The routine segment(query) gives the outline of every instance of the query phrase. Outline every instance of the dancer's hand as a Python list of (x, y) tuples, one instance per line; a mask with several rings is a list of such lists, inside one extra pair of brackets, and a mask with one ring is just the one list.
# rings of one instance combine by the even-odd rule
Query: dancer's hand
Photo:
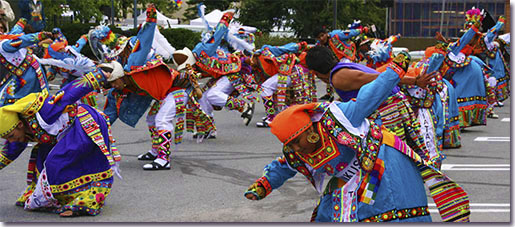
[(203, 94), (201, 89), (199, 87), (195, 87), (194, 90), (196, 98), (199, 100), (201, 99)]
[(156, 22), (157, 16), (157, 11), (154, 4), (150, 3), (147, 6), (146, 14), (147, 18), (146, 21), (149, 22)]
[(433, 71), (433, 72), (428, 74), (424, 72), (424, 73), (416, 77), (415, 82), (415, 84), (419, 87), (423, 88), (430, 84), (434, 82), (433, 79), (440, 73), (437, 71)]
[(256, 196), (255, 195), (251, 193), (247, 193), (245, 196), (247, 199), (252, 200), (258, 200)]
[(53, 35), (52, 32), (45, 31), (41, 31), (43, 32), (40, 32), (41, 36), (41, 39), (39, 40), (52, 39), (53, 39)]
[(245, 192), (244, 195), (247, 199), (252, 200), (259, 200), (265, 197), (266, 197), (267, 194), (265, 188), (263, 188), (258, 182), (254, 182)]

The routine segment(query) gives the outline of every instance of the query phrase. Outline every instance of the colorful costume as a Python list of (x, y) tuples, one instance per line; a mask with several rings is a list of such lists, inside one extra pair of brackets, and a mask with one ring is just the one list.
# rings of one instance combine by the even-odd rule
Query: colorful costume
[(399, 34), (394, 36), (391, 36), (387, 39), (383, 40), (379, 39), (373, 39), (373, 41), (370, 41), (370, 49), (365, 55), (367, 62), (367, 66), (371, 68), (376, 69), (381, 72), (385, 70), (381, 68), (380, 70), (381, 66), (386, 67), (388, 63), (390, 63), (393, 57), (393, 51), (392, 53), (393, 48), (392, 44), (396, 42), (400, 38)]
[[(188, 77), (183, 71), (183, 74), (168, 67), (159, 56), (148, 61), (147, 58), (151, 49), (156, 23), (156, 9), (152, 7), (147, 9), (147, 23), (138, 31), (137, 39), (132, 52), (129, 57), (127, 65), (124, 67), (127, 72), (127, 78), (130, 82), (127, 88), (135, 93), (143, 93), (155, 100), (147, 117), (147, 123), (152, 134), (152, 148), (158, 152), (152, 156), (157, 157), (152, 163), (143, 166), (144, 169), (170, 169), (170, 157), (172, 144), (179, 144), (182, 140), (186, 107), (189, 95), (188, 83), (182, 83), (182, 77)], [(118, 79), (114, 77), (108, 80), (111, 81)]]
[[(329, 33), (329, 39), (325, 45), (330, 48), (340, 62), (344, 62), (348, 63), (351, 62), (355, 62), (359, 59), (356, 45), (351, 39), (361, 34), (363, 29), (350, 29), (345, 31), (339, 30), (334, 30)], [(334, 91), (332, 86), (327, 85), (326, 91), (328, 95), (330, 100)], [(319, 40), (315, 45), (322, 45)]]
[(505, 33), (507, 34), (499, 35), (497, 39), (496, 39), (500, 45), (500, 50), (502, 54), (508, 69), (509, 70), (510, 69), (511, 49), (510, 41), (511, 37), (510, 33)]
[[(32, 151), (28, 167), (27, 178), (28, 187), (17, 200), (16, 205), (22, 206), (28, 210), (48, 210), (60, 213), (68, 210), (95, 215), (99, 214), (106, 198), (109, 194), (113, 183), (113, 174), (118, 172), (118, 165), (120, 158), (112, 137), (107, 117), (95, 109), (87, 105), (75, 103), (79, 98), (95, 89), (99, 89), (104, 80), (104, 76), (100, 70), (94, 70), (70, 83), (50, 98), (47, 91), (30, 94), (11, 105), (0, 108), (1, 131), (0, 136), (4, 137), (17, 125), (20, 118), (34, 137), (33, 141), (37, 142)], [(18, 157), (28, 144), (21, 142), (6, 142), (0, 153), (0, 169), (2, 169)]]
[[(62, 75), (64, 78), (60, 87), (66, 86), (65, 85), (95, 68), (95, 65), (93, 61), (80, 53), (82, 49), (87, 42), (87, 36), (82, 36), (76, 43), (75, 45), (69, 46), (67, 40), (55, 42), (47, 48), (44, 58), (39, 60), (41, 64), (50, 66), (47, 72), (48, 78), (55, 78), (56, 73)], [(81, 99), (81, 102), (97, 108), (97, 99), (96, 97), (98, 93), (93, 91)], [(64, 50), (64, 52), (59, 52), (60, 50)]]
[(0, 67), (2, 72), (0, 74), (0, 106), (8, 105), (13, 103), (18, 99), (22, 98), (31, 93), (36, 92), (40, 92), (44, 90), (48, 90), (47, 80), (44, 72), (40, 64), (35, 57), (31, 49), (25, 47), (38, 43), (38, 42), (47, 38), (43, 33), (36, 33), (19, 36), (16, 36), (12, 39), (5, 39), (0, 42)]
[[(402, 222), (427, 222), (431, 221), (428, 209), (426, 193), (423, 185), (425, 181), (444, 221), (468, 221), (470, 213), (467, 193), (453, 181), (427, 163), (396, 136), (386, 130), (382, 130), (372, 121), (366, 119), (389, 95), (404, 73), (399, 67), (392, 65), (374, 81), (363, 86), (360, 90), (355, 101), (326, 103), (315, 103), (291, 107), (278, 115), (271, 124), (271, 130), (284, 145), (283, 150), (284, 155), (266, 166), (263, 175), (244, 194), (254, 194), (260, 200), (282, 185), (298, 172), (304, 175), (321, 195), (320, 199), (310, 221), (325, 222), (381, 222), (385, 221)], [(323, 146), (310, 154), (303, 154), (293, 151), (287, 144), (312, 125), (316, 124)], [(325, 189), (322, 188), (325, 177), (331, 177)], [(435, 176), (443, 181), (433, 181)]]
[[(241, 116), (244, 120), (244, 124), (249, 124), (253, 114), (253, 109), (249, 103), (254, 102), (256, 98), (250, 94), (251, 90), (246, 85), (244, 79), (240, 76), (241, 64), (241, 59), (237, 56), (229, 53), (218, 48), (222, 41), (227, 36), (229, 23), (232, 19), (233, 13), (225, 13), (216, 27), (214, 34), (208, 40), (198, 43), (192, 51), (196, 59), (196, 66), (203, 74), (213, 78), (207, 84), (207, 88), (199, 102), (202, 109), (211, 117), (213, 117), (213, 111), (216, 107), (221, 108), (226, 107), (230, 110), (235, 110), (243, 114)], [(242, 98), (230, 95), (235, 90), (242, 94)]]
[[(421, 156), (427, 152), (427, 148), (421, 137), (421, 128), (420, 123), (416, 117), (415, 112), (412, 110), (406, 95), (395, 85), (388, 97), (379, 107), (375, 113), (368, 117), (369, 119), (374, 120), (380, 125), (384, 125), (389, 130), (404, 141)], [(368, 73), (379, 73), (376, 71), (363, 65), (355, 63), (338, 63), (331, 71), (329, 80), (332, 87), (332, 77), (337, 71), (344, 68), (362, 71)], [(340, 90), (335, 88), (335, 91), (343, 102), (347, 102), (356, 97), (360, 89), (359, 90), (347, 91)]]
[(496, 25), (490, 29), (485, 35), (480, 36), (480, 43), (485, 46), (482, 46), (483, 52), (485, 56), (481, 59), (487, 64), (490, 69), (490, 76), (492, 76), (496, 79), (495, 86), (495, 92), (497, 101), (501, 102), (509, 97), (509, 68), (505, 59), (504, 58), (498, 45), (495, 44), (494, 41), (497, 36), (499, 31), (503, 28), (504, 24), (504, 18), (500, 17)]
[(460, 51), (474, 38), (478, 28), (472, 27), (457, 41), (450, 44), (447, 48), (447, 53), (439, 70), (444, 76), (455, 88), (460, 116), (460, 127), (464, 128), (476, 125), (486, 125), (487, 95), (487, 89), (484, 71), (485, 64), (478, 58), (474, 56), (466, 56)]
[(18, 6), (21, 12), (21, 17), (26, 19), (28, 23), (31, 27), (34, 30), (31, 32), (37, 32), (41, 31), (45, 28), (46, 24), (45, 19), (44, 10), (43, 6), (42, 1), (38, 0), (21, 0), (18, 2)]
[(350, 40), (353, 37), (357, 36), (361, 34), (362, 30), (358, 29), (352, 29), (348, 30), (334, 30), (328, 33), (330, 37), (327, 44), (333, 52), (337, 57), (340, 62), (355, 62), (357, 55), (357, 49), (355, 43)]
[[(421, 128), (419, 136), (423, 139), (428, 151), (421, 157), (434, 163), (435, 168), (439, 169), (445, 156), (443, 152), (444, 147), (461, 147), (459, 127), (459, 114), (454, 87), (440, 75), (435, 78), (433, 83), (424, 88), (419, 87), (415, 85), (402, 85), (400, 86), (406, 95), (420, 123)], [(418, 76), (423, 72), (430, 73), (439, 69), (444, 55), (439, 54), (435, 54), (428, 59), (424, 59), (412, 65), (409, 69), (406, 76)]]
[(299, 59), (296, 55), (304, 51), (308, 45), (304, 42), (299, 43), (291, 43), (281, 46), (275, 46), (265, 45), (253, 54), (257, 57), (259, 67), (253, 73), (264, 80), (258, 90), (262, 98), (266, 114), (265, 119), (261, 122), (257, 122), (257, 127), (268, 127), (268, 123), (272, 121), (275, 116), (290, 105), (308, 103), (313, 101), (316, 97), (314, 84), (314, 76), (302, 67)]

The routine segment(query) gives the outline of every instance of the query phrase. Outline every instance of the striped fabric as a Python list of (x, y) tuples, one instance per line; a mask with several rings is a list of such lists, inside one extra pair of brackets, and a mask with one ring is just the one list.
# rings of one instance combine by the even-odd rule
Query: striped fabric
[(378, 109), (383, 125), (396, 135), (406, 142), (419, 153), (427, 153), (427, 148), (421, 135), (421, 126), (419, 121), (418, 121), (414, 111), (412, 110), (407, 98), (403, 92), (398, 92), (394, 95), (389, 97)]
[(286, 108), (286, 96), (288, 84), (288, 76), (286, 75), (279, 74), (278, 76), (277, 89), (276, 93), (277, 99), (276, 105), (278, 110), (281, 111), (285, 108)]
[(80, 122), (82, 127), (86, 133), (92, 140), (101, 150), (102, 152), (106, 157), (108, 161), (110, 166), (114, 166), (115, 164), (112, 156), (104, 141), (104, 138), (102, 134), (99, 126), (85, 108), (84, 108), (80, 106), (78, 108), (78, 112), (77, 116)]
[[(0, 152), (0, 170), (7, 166), (8, 165), (13, 161), (11, 160), (4, 155), (4, 152)], [(6, 147), (5, 144), (3, 149), (7, 150), (7, 145)]]
[(186, 113), (186, 125), (187, 131), (192, 133), (197, 132), (198, 136), (200, 136), (196, 138), (201, 138), (202, 136), (210, 134), (216, 130), (216, 126), (214, 124), (214, 119), (205, 113), (200, 107), (200, 105), (194, 96), (192, 91), (189, 95), (188, 103)]
[(383, 143), (396, 149), (414, 160), (426, 185), (429, 189), (431, 195), (437, 207), (444, 222), (469, 222), (470, 210), (468, 195), (457, 183), (438, 170), (430, 166), (431, 163), (421, 159), (419, 155), (417, 154), (401, 140), (390, 132), (383, 130)]
[(236, 73), (232, 73), (232, 74), (227, 75), (227, 78), (230, 82), (233, 87), (239, 92), (242, 97), (250, 102), (255, 102), (258, 100), (257, 98), (248, 85), (250, 84), (246, 82), (244, 78), (244, 75), (241, 75)]
[(179, 145), (182, 141), (184, 129), (184, 125), (186, 113), (186, 105), (185, 107), (187, 97), (184, 89), (178, 89), (180, 90), (173, 91), (172, 94), (174, 98), (176, 107), (175, 123), (174, 138), (174, 143)]
[(39, 144), (36, 144), (32, 150), (31, 153), (28, 165), (27, 174), (27, 185), (31, 185), (33, 182), (37, 181), (37, 177), (36, 164), (37, 156), (39, 149)]
[(112, 155), (115, 162), (120, 162), (121, 160), (121, 155), (116, 145), (116, 141), (112, 135), (111, 126), (109, 118), (106, 114), (101, 111), (98, 112), (104, 117), (108, 126), (108, 130), (110, 145)]

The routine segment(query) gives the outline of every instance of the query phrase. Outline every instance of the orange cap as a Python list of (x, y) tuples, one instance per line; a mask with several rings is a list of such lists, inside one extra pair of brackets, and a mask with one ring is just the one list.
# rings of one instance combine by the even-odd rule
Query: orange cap
[(425, 52), (424, 55), (425, 53), (425, 58), (429, 58), (435, 53), (437, 53), (445, 55), (446, 53), (446, 52), (440, 49), (435, 47), (436, 46), (431, 46), (427, 48), (426, 48)]
[(58, 51), (66, 47), (67, 46), (67, 42), (54, 42), (54, 43), (49, 46), (53, 49), (53, 50), (57, 52)]
[(67, 42), (56, 42), (54, 43), (53, 43), (47, 48), (45, 48), (44, 53), (43, 59), (44, 58), (48, 59), (51, 58), (53, 57), (49, 54), (48, 48), (51, 48), (56, 52), (57, 52), (61, 49), (66, 47), (67, 46)]
[(306, 111), (313, 111), (317, 103), (309, 103), (311, 104), (294, 105), (288, 108), (277, 115), (269, 125), (273, 134), (284, 144), (288, 143), (310, 127), (313, 124), (309, 115)]

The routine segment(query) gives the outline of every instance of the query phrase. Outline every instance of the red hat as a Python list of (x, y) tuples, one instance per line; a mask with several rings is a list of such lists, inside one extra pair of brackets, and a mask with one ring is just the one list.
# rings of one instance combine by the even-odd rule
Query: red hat
[(294, 105), (288, 108), (277, 115), (269, 125), (273, 134), (285, 145), (309, 128), (312, 124), (310, 116), (306, 111), (313, 111), (318, 103), (309, 103), (311, 104)]
[(67, 41), (63, 42), (62, 41), (58, 42), (55, 42), (49, 46), (55, 51), (58, 51), (66, 47), (67, 45)]
[(446, 53), (445, 51), (441, 49), (436, 47), (437, 46), (429, 46), (431, 47), (427, 47), (424, 53), (424, 54), (426, 58), (430, 58), (434, 53), (437, 53), (445, 55)]
[(45, 53), (43, 57), (44, 58), (52, 58), (52, 57), (48, 51), (48, 48), (52, 48), (53, 51), (57, 52), (62, 49), (67, 47), (66, 46), (68, 45), (67, 41), (61, 42), (63, 41), (58, 41), (60, 42), (55, 42), (50, 45), (46, 50), (45, 48)]

